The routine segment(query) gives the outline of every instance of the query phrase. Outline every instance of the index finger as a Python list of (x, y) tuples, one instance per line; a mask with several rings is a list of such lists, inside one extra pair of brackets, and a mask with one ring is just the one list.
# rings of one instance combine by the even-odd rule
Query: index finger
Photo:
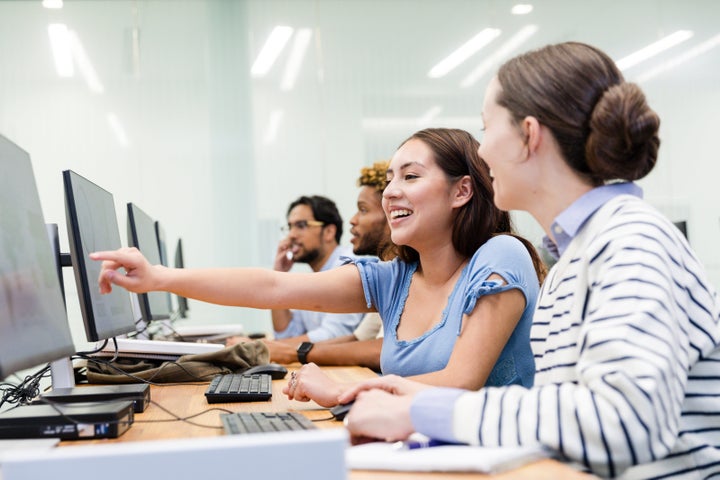
[(90, 252), (89, 257), (94, 260), (112, 261), (116, 263), (121, 263), (120, 260), (127, 258), (127, 254), (123, 252), (116, 250), (111, 251), (106, 251)]

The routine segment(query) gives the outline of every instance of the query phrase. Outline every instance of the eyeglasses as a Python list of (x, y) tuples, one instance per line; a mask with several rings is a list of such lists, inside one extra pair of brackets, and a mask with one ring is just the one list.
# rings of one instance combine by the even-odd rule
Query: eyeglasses
[(302, 232), (303, 231), (310, 227), (320, 227), (325, 225), (325, 223), (320, 221), (312, 220), (301, 220), (289, 223), (281, 227), (281, 231), (288, 234), (291, 230), (296, 229)]

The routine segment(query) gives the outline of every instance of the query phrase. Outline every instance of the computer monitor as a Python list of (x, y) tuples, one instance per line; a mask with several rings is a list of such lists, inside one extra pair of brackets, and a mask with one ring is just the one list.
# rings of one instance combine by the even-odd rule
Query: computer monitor
[(131, 299), (127, 291), (121, 288), (114, 288), (110, 294), (101, 294), (97, 283), (102, 263), (88, 259), (90, 252), (121, 249), (121, 243), (113, 197), (109, 192), (71, 170), (65, 170), (63, 174), (67, 225), (72, 262), (87, 339), (93, 341), (103, 340), (136, 331)]
[[(155, 226), (155, 221), (145, 212), (134, 203), (127, 203), (128, 244), (139, 249), (151, 264), (162, 264), (162, 258)], [(171, 301), (169, 292), (157, 291), (139, 294), (138, 298), (141, 314), (145, 323), (149, 325), (151, 321), (169, 319), (171, 315)]]
[[(183, 239), (179, 238), (176, 247), (175, 251), (174, 268), (184, 268), (184, 262), (183, 253), (182, 240)], [(180, 318), (187, 318), (187, 313), (189, 309), (187, 298), (181, 296), (177, 296), (178, 306), (178, 314)]]
[(0, 176), (0, 378), (6, 378), (9, 374), (63, 358), (68, 358), (76, 352), (67, 319), (56, 267), (46, 229), (29, 154), (0, 134), (0, 162), (3, 172)]
[(687, 221), (683, 220), (679, 221), (677, 221), (673, 222), (676, 227), (680, 230), (687, 240), (688, 238), (687, 225)]
[[(65, 303), (65, 293), (62, 269), (64, 260), (60, 250), (59, 229), (57, 224), (53, 223), (49, 223), (45, 225), (47, 234), (51, 245), (51, 252), (57, 272), (61, 294), (63, 300)], [(68, 260), (69, 265), (71, 265), (69, 258)]]
[(167, 267), (168, 265), (168, 261), (165, 232), (160, 222), (156, 220), (155, 223), (155, 230), (157, 242), (160, 254), (160, 263)]

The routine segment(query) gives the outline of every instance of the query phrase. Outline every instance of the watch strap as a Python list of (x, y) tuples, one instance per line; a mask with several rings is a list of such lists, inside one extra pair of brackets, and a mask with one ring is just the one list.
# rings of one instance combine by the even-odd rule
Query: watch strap
[(302, 342), (298, 348), (297, 347), (297, 352), (298, 360), (301, 364), (305, 364), (309, 362), (307, 362), (307, 355), (312, 349), (314, 345), (312, 342)]

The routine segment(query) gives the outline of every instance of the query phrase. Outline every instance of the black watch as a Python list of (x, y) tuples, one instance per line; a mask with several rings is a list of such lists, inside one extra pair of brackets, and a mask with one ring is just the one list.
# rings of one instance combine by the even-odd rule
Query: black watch
[(298, 361), (303, 364), (307, 364), (307, 356), (309, 352), (310, 352), (314, 345), (312, 342), (302, 342), (297, 349), (297, 353)]

